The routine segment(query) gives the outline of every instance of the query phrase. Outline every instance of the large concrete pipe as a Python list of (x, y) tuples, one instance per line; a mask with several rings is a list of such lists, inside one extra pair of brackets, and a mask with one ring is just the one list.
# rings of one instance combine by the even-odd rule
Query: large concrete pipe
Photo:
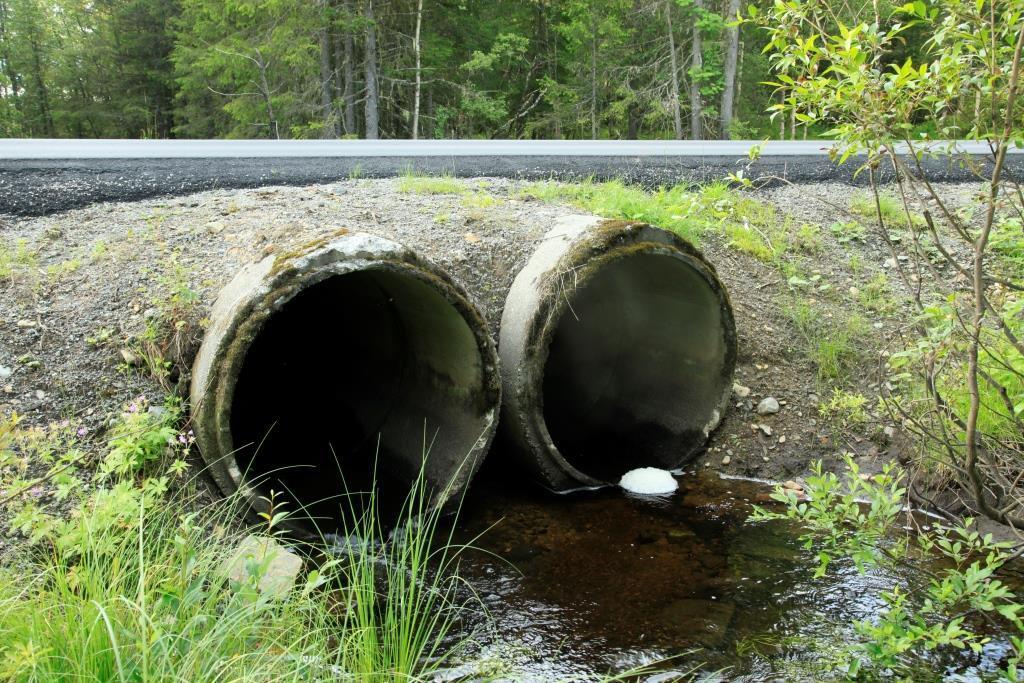
[(501, 320), (499, 347), (504, 388), (503, 427), (525, 462), (546, 486), (558, 491), (614, 483), (627, 471), (644, 466), (677, 469), (699, 450), (720, 419), (730, 396), (736, 353), (735, 325), (728, 297), (711, 266), (696, 249), (673, 234), (647, 225), (575, 215), (561, 220), (542, 241), (511, 286)]
[(346, 491), (366, 491), (371, 477), (395, 483), (397, 497), (404, 497), (423, 464), (427, 483), (440, 492), (451, 483), (456, 494), (469, 482), (492, 439), (501, 397), (496, 351), (485, 321), (463, 290), (440, 269), (394, 241), (364, 234), (343, 234), (290, 254), (277, 255), (246, 266), (221, 292), (213, 308), (208, 329), (194, 365), (191, 391), (194, 427), (198, 444), (215, 482), (226, 494), (241, 489), (259, 509), (261, 496), (271, 487), (312, 516), (336, 518)]

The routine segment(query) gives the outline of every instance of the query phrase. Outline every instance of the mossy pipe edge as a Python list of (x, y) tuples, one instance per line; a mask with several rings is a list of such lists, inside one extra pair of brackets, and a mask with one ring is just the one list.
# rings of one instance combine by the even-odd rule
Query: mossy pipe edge
[(633, 467), (650, 466), (677, 470), (697, 453), (718, 424), (729, 401), (736, 358), (735, 322), (728, 296), (714, 269), (696, 248), (672, 233), (646, 224), (569, 215), (556, 223), (512, 282), (501, 319), (499, 342), (503, 384), (502, 431), (521, 460), (545, 486), (557, 491), (608, 485)]
[[(197, 442), (210, 474), (225, 495), (241, 490), (258, 512), (265, 507), (260, 497), (266, 492), (250, 485), (252, 475), (237, 457), (244, 444), (238, 443), (233, 427), (235, 407), (244, 397), (236, 394), (248, 358), (266, 330), (296, 306), (296, 301), (318, 291), (325, 321), (342, 316), (365, 297), (354, 296), (344, 301), (330, 299), (332, 284), (370, 280), (382, 305), (397, 309), (395, 326), (413, 357), (401, 376), (416, 375), (416, 386), (400, 393), (421, 398), (420, 405), (383, 409), (383, 444), (392, 446), (379, 465), (410, 483), (422, 470), (440, 505), (459, 496), (474, 475), (493, 438), (502, 396), (496, 349), (483, 317), (466, 292), (439, 268), (395, 241), (363, 233), (340, 233), (329, 240), (321, 240), (295, 252), (269, 257), (243, 267), (220, 293), (212, 308), (210, 323), (193, 366), (191, 410)], [(288, 329), (275, 334), (287, 344), (322, 335), (319, 319), (307, 329)], [(344, 329), (344, 336), (371, 337), (362, 348), (391, 344), (391, 340), (371, 338), (382, 330)], [(324, 368), (361, 363), (361, 358), (324, 358)], [(258, 402), (294, 402), (302, 397), (269, 395), (258, 391)], [(420, 408), (439, 424), (427, 424), (429, 418), (416, 412)], [(423, 458), (426, 440), (435, 442)]]

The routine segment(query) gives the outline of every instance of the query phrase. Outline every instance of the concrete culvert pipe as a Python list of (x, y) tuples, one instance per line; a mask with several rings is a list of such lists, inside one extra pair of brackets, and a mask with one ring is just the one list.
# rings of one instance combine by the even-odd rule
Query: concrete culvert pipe
[(500, 399), (497, 355), (485, 322), (462, 289), (435, 266), (393, 241), (364, 234), (345, 234), (293, 254), (270, 257), (243, 268), (221, 292), (212, 310), (211, 322), (194, 365), (191, 392), (195, 433), (204, 459), (217, 485), (226, 495), (241, 489), (258, 510), (269, 488), (281, 492), (295, 514), (329, 522), (319, 528), (331, 532), (339, 517), (345, 491), (367, 491), (375, 472), (379, 496), (403, 500), (423, 464), (427, 484), (436, 492), (458, 493), (468, 484), (489, 446), (496, 425)]
[(718, 423), (730, 397), (736, 352), (735, 325), (728, 297), (713, 269), (695, 248), (673, 234), (648, 225), (573, 215), (558, 222), (511, 284), (501, 322), (499, 345), (504, 387), (503, 428), (524, 461), (545, 485), (557, 491), (616, 483), (625, 472), (642, 466), (677, 469), (699, 450)]

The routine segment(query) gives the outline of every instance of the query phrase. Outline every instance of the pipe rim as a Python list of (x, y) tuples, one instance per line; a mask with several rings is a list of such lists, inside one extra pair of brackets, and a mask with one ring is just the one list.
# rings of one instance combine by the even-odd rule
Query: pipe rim
[[(310, 250), (300, 254), (271, 256), (250, 266), (267, 278), (263, 285), (229, 303), (230, 327), (215, 341), (212, 358), (206, 358), (201, 347), (195, 366), (207, 365), (207, 372), (193, 372), (192, 398), (199, 398), (192, 408), (202, 458), (218, 489), (225, 495), (241, 493), (254, 512), (265, 511), (261, 488), (247, 480), (234, 455), (243, 447), (235, 444), (231, 428), (232, 411), (237, 385), (246, 361), (248, 349), (256, 340), (270, 319), (303, 292), (332, 278), (358, 272), (384, 271), (415, 279), (439, 294), (458, 314), (472, 333), (480, 364), (481, 432), (468, 450), (449, 484), (438, 490), (432, 505), (444, 508), (450, 495), (471, 480), (485, 457), (496, 430), (501, 399), (500, 360), (483, 315), (468, 293), (443, 270), (409, 249), (390, 240), (359, 233), (350, 233), (328, 243), (314, 245)], [(375, 249), (353, 249), (346, 241), (369, 238)]]
[[(722, 368), (723, 393), (712, 411), (712, 418), (704, 429), (706, 439), (719, 425), (729, 402), (737, 355), (735, 319), (729, 297), (714, 268), (693, 245), (671, 232), (647, 224), (618, 221), (603, 221), (583, 236), (583, 246), (572, 251), (560, 261), (556, 269), (560, 274), (571, 272), (577, 280), (573, 289), (578, 289), (604, 267), (628, 256), (641, 255), (665, 256), (678, 260), (694, 270), (709, 287), (719, 302), (725, 351)], [(549, 481), (552, 489), (563, 492), (578, 489), (592, 489), (618, 484), (587, 474), (570, 463), (557, 447), (548, 429), (544, 407), (544, 372), (550, 353), (550, 347), (562, 317), (571, 309), (569, 295), (554, 295), (556, 278), (547, 278), (540, 300), (551, 304), (540, 309), (535, 317), (541, 324), (531, 326), (526, 337), (524, 363), (539, 369), (536, 375), (521, 383), (516, 400), (521, 406), (524, 402), (534, 407), (520, 412), (523, 416), (519, 426), (524, 430), (527, 443), (543, 449), (543, 455), (534, 453), (530, 456)], [(688, 452), (680, 456), (680, 464), (684, 463), (704, 446), (705, 441), (693, 445)], [(548, 462), (555, 468), (553, 472), (546, 466)]]

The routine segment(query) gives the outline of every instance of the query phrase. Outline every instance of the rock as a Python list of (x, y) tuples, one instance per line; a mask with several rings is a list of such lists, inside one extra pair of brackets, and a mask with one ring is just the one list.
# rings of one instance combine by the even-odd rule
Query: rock
[(632, 470), (624, 474), (619, 483), (620, 487), (629, 492), (642, 495), (656, 495), (673, 493), (678, 487), (678, 483), (668, 470), (649, 467), (645, 467)]
[(781, 485), (785, 489), (797, 491), (804, 491), (803, 486), (797, 482), (793, 480), (787, 480)]
[(734, 382), (733, 387), (733, 391), (735, 395), (739, 398), (745, 398), (749, 396), (751, 392), (750, 388), (739, 384)]
[(224, 563), (221, 572), (231, 580), (240, 583), (245, 583), (251, 580), (250, 573), (253, 567), (259, 567), (263, 572), (257, 576), (259, 590), (269, 596), (282, 597), (291, 590), (302, 568), (303, 562), (301, 558), (290, 552), (272, 538), (254, 535), (248, 535), (240, 542), (233, 555)]
[(770, 426), (765, 424), (757, 424), (753, 426), (756, 431), (760, 431), (763, 435), (768, 436), (772, 436), (772, 430)]
[(143, 315), (144, 319), (148, 320), (152, 320), (158, 317), (159, 313), (158, 309), (151, 307), (143, 310)]
[(16, 326), (20, 328), (31, 328), (36, 326), (37, 322), (29, 319), (22, 319), (17, 321)]
[(760, 401), (756, 409), (757, 414), (762, 415), (769, 415), (778, 413), (780, 409), (780, 405), (777, 399), (771, 396), (768, 396)]
[(778, 439), (778, 443), (781, 444), (787, 443), (786, 442), (786, 437), (785, 435), (781, 435)]
[(219, 221), (210, 221), (205, 225), (205, 229), (208, 234), (214, 235), (218, 234), (224, 230), (224, 224)]
[(132, 367), (136, 367), (142, 364), (142, 359), (134, 352), (130, 349), (124, 348), (120, 350), (120, 356), (126, 364)]
[(0, 380), (6, 379), (12, 376), (13, 371), (10, 367), (0, 366)]
[(721, 465), (726, 465), (730, 464), (731, 460), (731, 456), (727, 455), (722, 458)]
[(43, 390), (39, 389), (38, 388), (35, 392), (35, 397), (39, 400), (44, 400), (46, 396), (46, 394)]

